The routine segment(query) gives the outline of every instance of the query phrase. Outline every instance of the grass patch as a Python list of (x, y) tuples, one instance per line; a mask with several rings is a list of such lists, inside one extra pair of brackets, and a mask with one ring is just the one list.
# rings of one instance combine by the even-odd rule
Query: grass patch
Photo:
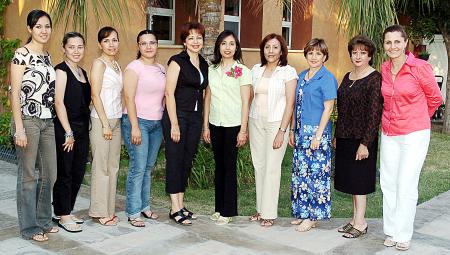
[[(419, 186), (419, 203), (422, 203), (450, 189), (450, 136), (436, 132), (432, 132), (429, 150), (421, 175)], [(190, 209), (201, 214), (210, 214), (214, 212), (214, 200), (213, 173), (214, 163), (209, 146), (200, 145), (197, 161), (194, 167), (196, 177), (191, 179), (185, 197), (186, 203)], [(256, 196), (253, 173), (248, 145), (239, 152), (238, 169), (239, 182), (238, 193), (238, 210), (240, 215), (250, 215), (255, 212)], [(169, 198), (165, 192), (165, 166), (164, 151), (160, 150), (155, 168), (152, 175), (152, 203), (160, 207), (170, 208)], [(287, 149), (282, 166), (282, 173), (278, 212), (280, 217), (291, 217), (290, 200), (291, 193), (290, 189), (292, 154), (292, 148)], [(351, 196), (332, 189), (332, 217), (345, 218), (351, 217), (352, 211), (352, 203)], [(382, 195), (379, 185), (379, 181), (377, 181), (376, 193), (368, 195), (366, 216), (370, 218), (380, 218), (382, 214)], [(125, 186), (128, 164), (126, 159), (121, 160), (117, 189), (118, 193), (125, 194)], [(89, 185), (90, 173), (90, 167), (86, 174), (85, 183)]]

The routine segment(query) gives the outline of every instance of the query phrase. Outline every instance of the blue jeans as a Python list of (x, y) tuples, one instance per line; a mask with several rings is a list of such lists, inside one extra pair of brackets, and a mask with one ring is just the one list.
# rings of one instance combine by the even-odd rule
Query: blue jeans
[(126, 188), (126, 215), (131, 218), (139, 217), (141, 212), (150, 210), (150, 202), (149, 204), (151, 187), (151, 171), (154, 167), (162, 140), (162, 128), (160, 120), (147, 120), (138, 118), (138, 122), (142, 137), (140, 145), (131, 144), (131, 124), (129, 120), (128, 115), (124, 114), (122, 118), (122, 135), (129, 154), (129, 167)]
[[(25, 129), (27, 138), (27, 146), (23, 148), (16, 146), (16, 153), (18, 160), (17, 195), (17, 208), (20, 232), (21, 236), (26, 239), (30, 239), (36, 234), (49, 231), (52, 227), (51, 217), (52, 217), (51, 197), (52, 187), (56, 178), (56, 149), (53, 119), (40, 119), (36, 117), (23, 116), (23, 125)], [(15, 125), (12, 121), (12, 132), (14, 135), (15, 129)]]

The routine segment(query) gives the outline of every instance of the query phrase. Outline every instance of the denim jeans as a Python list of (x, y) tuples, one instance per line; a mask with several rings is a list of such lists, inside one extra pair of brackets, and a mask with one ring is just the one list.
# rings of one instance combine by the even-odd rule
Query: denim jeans
[(151, 187), (151, 171), (154, 166), (162, 140), (162, 130), (161, 121), (157, 120), (147, 120), (138, 118), (138, 122), (142, 137), (140, 145), (131, 144), (131, 124), (129, 120), (128, 115), (124, 114), (122, 118), (122, 132), (125, 144), (127, 148), (129, 156), (129, 167), (126, 188), (126, 215), (131, 218), (139, 217), (140, 213), (146, 211), (150, 210), (150, 202), (149, 204)]
[[(56, 156), (54, 126), (52, 119), (40, 119), (36, 117), (23, 116), (23, 125), (25, 129), (27, 138), (27, 146), (23, 148), (16, 146), (16, 153), (18, 160), (17, 199), (17, 208), (20, 232), (22, 237), (26, 239), (30, 239), (36, 234), (49, 231), (52, 227), (51, 219), (52, 215), (51, 199), (51, 195), (53, 183), (56, 178)], [(15, 133), (15, 125), (12, 121), (12, 133)]]

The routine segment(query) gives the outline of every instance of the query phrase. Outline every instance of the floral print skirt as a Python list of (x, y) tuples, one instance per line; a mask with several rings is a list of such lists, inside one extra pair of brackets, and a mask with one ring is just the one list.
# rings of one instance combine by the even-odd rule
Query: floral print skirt
[(325, 129), (319, 148), (315, 150), (310, 150), (310, 145), (318, 126), (304, 125), (302, 127), (303, 131), (302, 134), (295, 134), (295, 145), (293, 157), (292, 179), (291, 186), (292, 191), (291, 200), (292, 213), (295, 218), (304, 219), (309, 219), (313, 221), (327, 219), (331, 218), (331, 199), (330, 184), (331, 162), (331, 129)]

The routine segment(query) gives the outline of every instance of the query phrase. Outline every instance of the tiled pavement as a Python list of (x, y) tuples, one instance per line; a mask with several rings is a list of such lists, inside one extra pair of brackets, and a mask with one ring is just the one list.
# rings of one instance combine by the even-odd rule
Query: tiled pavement
[(87, 209), (89, 205), (89, 190), (84, 186), (76, 205), (76, 214), (84, 218), (83, 232), (74, 234), (62, 230), (56, 234), (49, 234), (50, 241), (41, 243), (21, 239), (18, 233), (15, 190), (17, 169), (15, 165), (0, 161), (0, 254), (80, 254), (84, 255), (97, 254), (155, 254), (194, 255), (213, 254), (217, 255), (236, 254), (360, 254), (450, 254), (450, 191), (443, 194), (419, 206), (417, 212), (414, 237), (411, 248), (408, 252), (399, 252), (392, 248), (385, 248), (382, 244), (384, 238), (380, 219), (369, 219), (369, 233), (361, 239), (355, 240), (343, 239), (335, 229), (344, 223), (346, 219), (335, 219), (321, 224), (316, 228), (307, 233), (297, 233), (289, 223), (289, 218), (278, 219), (272, 228), (262, 228), (256, 223), (247, 222), (247, 217), (237, 217), (229, 226), (217, 226), (205, 216), (201, 216), (189, 227), (176, 225), (168, 219), (166, 208), (155, 209), (162, 217), (157, 221), (146, 221), (146, 228), (134, 228), (127, 223), (123, 208), (123, 197), (118, 196), (117, 207), (118, 215), (121, 220), (117, 227), (105, 227), (91, 221), (87, 215)]

